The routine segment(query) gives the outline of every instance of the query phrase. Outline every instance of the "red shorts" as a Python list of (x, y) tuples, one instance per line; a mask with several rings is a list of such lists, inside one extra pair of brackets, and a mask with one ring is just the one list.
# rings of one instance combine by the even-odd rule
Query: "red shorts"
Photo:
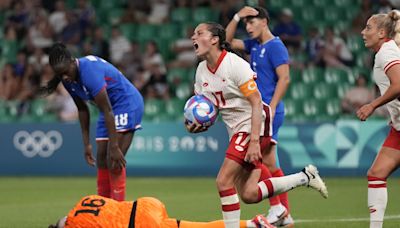
[[(240, 132), (233, 135), (230, 142), (227, 150), (226, 151), (226, 158), (230, 159), (237, 162), (238, 163), (246, 169), (249, 170), (253, 170), (251, 169), (257, 168), (262, 165), (262, 160), (257, 161), (252, 163), (248, 163), (244, 161), (245, 155), (246, 155), (250, 140), (250, 134), (245, 132)], [(261, 151), (264, 151), (266, 147), (270, 146), (271, 137), (269, 136), (261, 136), (260, 139), (260, 147)]]
[(393, 149), (400, 150), (400, 131), (398, 131), (392, 127), (387, 137), (382, 146), (383, 147), (388, 147)]

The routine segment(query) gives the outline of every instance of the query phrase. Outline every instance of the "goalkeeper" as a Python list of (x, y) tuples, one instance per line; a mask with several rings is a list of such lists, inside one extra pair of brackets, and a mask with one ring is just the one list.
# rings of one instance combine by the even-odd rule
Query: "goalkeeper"
[[(193, 222), (169, 218), (166, 210), (164, 204), (155, 198), (149, 197), (145, 197), (139, 198), (135, 201), (125, 201), (119, 202), (112, 199), (96, 195), (90, 195), (82, 198), (69, 213), (68, 215), (58, 220), (56, 224), (48, 226), (51, 228), (82, 228), (86, 227), (97, 228), (190, 228), (224, 228), (224, 223), (222, 220), (209, 222)], [(274, 228), (274, 226), (269, 225), (265, 217), (258, 215), (253, 220), (241, 221), (240, 228), (251, 227), (255, 227)]]

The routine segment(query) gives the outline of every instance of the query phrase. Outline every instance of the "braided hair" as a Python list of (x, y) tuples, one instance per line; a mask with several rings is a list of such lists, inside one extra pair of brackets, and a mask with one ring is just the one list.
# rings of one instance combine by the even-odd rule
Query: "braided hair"
[[(49, 63), (53, 70), (58, 66), (62, 64), (66, 64), (70, 62), (73, 58), (71, 54), (63, 43), (55, 43), (51, 48), (49, 54)], [(61, 77), (59, 75), (55, 75), (50, 81), (48, 81), (47, 85), (40, 88), (39, 89), (39, 95), (43, 95), (45, 96), (50, 94), (54, 92), (58, 86), (61, 81)]]

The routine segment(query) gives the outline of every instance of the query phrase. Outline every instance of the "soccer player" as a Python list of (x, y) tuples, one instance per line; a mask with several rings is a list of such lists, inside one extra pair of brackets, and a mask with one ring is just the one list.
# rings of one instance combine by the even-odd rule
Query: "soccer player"
[(390, 114), (391, 122), (391, 128), (389, 133), (373, 163), (368, 171), (368, 205), (370, 212), (370, 228), (381, 228), (383, 224), (384, 215), (387, 203), (387, 191), (386, 180), (390, 174), (398, 168), (400, 163), (400, 103), (399, 99), (400, 91), (400, 50), (398, 46), (400, 43), (400, 12), (397, 10), (393, 10), (386, 14), (376, 14), (371, 16), (368, 20), (365, 27), (361, 33), (366, 47), (376, 52), (373, 71), (373, 77), (380, 91), (381, 95), (370, 103), (363, 106), (357, 111), (357, 116), (361, 121), (365, 121), (377, 108), (385, 104)]
[[(127, 201), (119, 202), (111, 199), (96, 195), (90, 195), (82, 198), (68, 214), (68, 215), (58, 220), (55, 225), (50, 225), (49, 228), (79, 228), (83, 227), (98, 228), (108, 228), (112, 227), (119, 228), (202, 228), (224, 228), (224, 221), (200, 222), (193, 222), (169, 218), (164, 204), (155, 198), (149, 197), (145, 197), (139, 198), (135, 201)], [(274, 228), (274, 226), (268, 224), (263, 216), (259, 215), (252, 220), (240, 221), (240, 228), (260, 227), (265, 228)]]
[[(233, 49), (239, 50), (243, 50), (250, 55), (251, 68), (257, 75), (256, 82), (261, 94), (263, 103), (269, 104), (271, 110), (270, 115), (273, 120), (273, 133), (270, 147), (267, 147), (263, 157), (263, 161), (270, 171), (273, 177), (285, 176), (279, 165), (279, 160), (276, 147), (278, 140), (278, 132), (284, 120), (284, 106), (282, 99), (288, 87), (290, 81), (289, 72), (289, 57), (287, 49), (279, 38), (274, 36), (270, 31), (268, 25), (270, 21), (268, 12), (263, 7), (256, 7), (254, 8), (246, 6), (239, 11), (233, 18), (226, 28), (227, 37), (227, 41), (231, 43)], [(289, 213), (290, 210), (287, 192), (278, 196), (270, 198), (270, 203), (271, 207), (267, 219), (272, 224), (281, 224), (284, 226), (293, 225), (294, 222)], [(234, 39), (235, 32), (240, 19), (244, 19), (245, 25), (250, 38), (245, 40)]]
[[(328, 193), (325, 185), (319, 176), (316, 168), (310, 164), (301, 172), (287, 176), (268, 179), (265, 175), (266, 168), (262, 163), (262, 150), (269, 145), (271, 132), (269, 127), (270, 117), (269, 107), (267, 104), (264, 110), (259, 91), (253, 78), (255, 74), (246, 61), (230, 51), (229, 43), (225, 40), (226, 34), (224, 28), (216, 23), (210, 22), (198, 24), (192, 37), (196, 55), (204, 60), (199, 63), (196, 72), (194, 89), (196, 94), (202, 94), (212, 101), (218, 108), (229, 134), (230, 142), (226, 152), (226, 156), (217, 176), (217, 186), (220, 196), (224, 221), (227, 228), (239, 227), (240, 217), (240, 206), (237, 191), (245, 203), (256, 203), (264, 199), (290, 190), (296, 187), (308, 185), (316, 189), (326, 198)], [(188, 132), (195, 133), (204, 131), (208, 129), (197, 124), (185, 122)]]
[[(51, 47), (49, 55), (49, 62), (52, 68), (55, 73), (55, 77), (49, 81), (47, 86), (42, 88), (43, 92), (49, 94), (53, 92), (61, 81), (72, 97), (78, 109), (81, 128), (84, 146), (84, 156), (88, 164), (92, 166), (97, 162), (97, 194), (107, 197), (122, 201), (125, 197), (126, 174), (125, 165), (126, 162), (124, 157), (128, 150), (136, 130), (141, 128), (141, 122), (144, 106), (142, 97), (136, 88), (127, 80), (123, 74), (112, 65), (99, 57), (89, 55), (78, 59), (74, 58), (64, 45), (65, 44), (57, 43)], [(99, 118), (97, 122), (96, 141), (97, 145), (97, 161), (93, 157), (92, 148), (89, 135), (90, 115), (86, 101), (90, 101), (94, 103), (100, 111)]]

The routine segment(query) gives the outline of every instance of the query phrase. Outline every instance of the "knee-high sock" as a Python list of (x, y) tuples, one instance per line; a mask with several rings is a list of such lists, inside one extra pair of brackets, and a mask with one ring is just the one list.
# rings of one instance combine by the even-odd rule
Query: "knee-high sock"
[(370, 228), (380, 228), (383, 226), (383, 222), (385, 211), (387, 204), (387, 199), (388, 197), (387, 192), (386, 179), (369, 176), (368, 177), (368, 205), (370, 213)]
[(97, 171), (97, 191), (98, 195), (103, 196), (109, 198), (111, 197), (110, 188), (110, 178), (108, 169), (103, 169), (99, 168)]
[[(290, 207), (288, 197), (288, 193), (286, 192), (279, 194), (280, 201), (285, 207), (288, 211), (290, 211)], [(284, 175), (283, 171), (281, 170), (283, 169), (278, 169), (278, 170), (273, 173), (272, 172), (272, 177), (283, 177)]]
[(286, 192), (300, 186), (306, 185), (308, 182), (308, 178), (305, 173), (301, 172), (298, 173), (289, 175), (281, 177), (276, 177), (261, 181), (258, 184), (258, 199), (261, 200), (271, 196), (280, 194), (284, 192)]
[(123, 201), (125, 200), (126, 180), (126, 170), (124, 167), (123, 169), (113, 170), (110, 171), (111, 194), (111, 197), (116, 200), (119, 201)]
[[(260, 181), (268, 179), (272, 177), (272, 175), (268, 168), (264, 165), (262, 165), (260, 166), (261, 170), (261, 173), (259, 181), (260, 183)], [(269, 196), (269, 200), (270, 206), (272, 206), (277, 205), (281, 203), (280, 198), (279, 196), (271, 196), (270, 198)]]
[(225, 225), (226, 228), (236, 228), (240, 226), (240, 204), (238, 196), (235, 189), (233, 188), (222, 191), (219, 192), (222, 208), (223, 217)]

